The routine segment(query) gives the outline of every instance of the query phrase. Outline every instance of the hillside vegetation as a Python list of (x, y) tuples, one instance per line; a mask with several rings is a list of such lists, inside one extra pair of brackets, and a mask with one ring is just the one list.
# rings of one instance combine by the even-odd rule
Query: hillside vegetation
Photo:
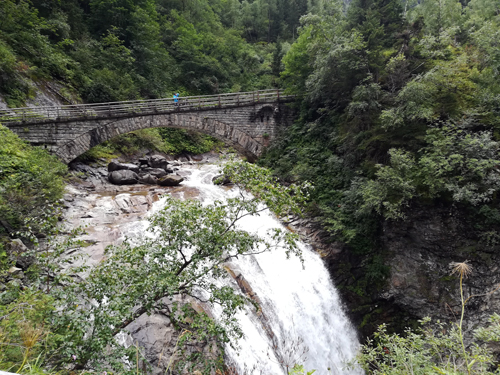
[(382, 220), (404, 220), (407, 208), (416, 203), (431, 205), (437, 202), (468, 207), (489, 234), (499, 223), (497, 192), (500, 187), (500, 158), (498, 153), (500, 136), (499, 107), (500, 99), (498, 38), (500, 34), (500, 6), (492, 0), (472, 0), (466, 3), (455, 0), (413, 2), (401, 2), (397, 0), (354, 0), (346, 10), (342, 2), (328, 2), (320, 14), (303, 16), (298, 38), (284, 58), (285, 69), (281, 76), (287, 91), (300, 97), (300, 118), (268, 152), (263, 163), (272, 167), (281, 178), (288, 181), (309, 180), (316, 186), (311, 207), (313, 213), (319, 216), (327, 230), (358, 253), (371, 254), (370, 287), (378, 284), (387, 273), (377, 260), (382, 251), (377, 242)]
[[(381, 328), (372, 343), (365, 347), (361, 362), (367, 373), (380, 374), (475, 374), (498, 373), (498, 358), (481, 344), (485, 341), (499, 341), (498, 316), (491, 317), (491, 325), (482, 327), (476, 333), (474, 342), (472, 329), (467, 332), (470, 341), (464, 345), (463, 321), (465, 304), (473, 289), (463, 291), (460, 277), (460, 292), (453, 294), (455, 277), (448, 275), (450, 296), (462, 295), (462, 319), (447, 326), (426, 326), (416, 333), (408, 330), (401, 336), (390, 334), (404, 320), (389, 313), (374, 301), (390, 280), (389, 258), (394, 255), (387, 251), (383, 237), (395, 222), (405, 221), (416, 208), (431, 215), (435, 207), (449, 207), (461, 214), (453, 219), (472, 231), (466, 234), (474, 246), (467, 254), (478, 264), (487, 264), (480, 251), (497, 254), (500, 225), (498, 194), (500, 186), (500, 105), (499, 66), (500, 4), (491, 0), (443, 0), (437, 1), (353, 0), (347, 8), (342, 1), (326, 3), (320, 13), (303, 16), (298, 38), (283, 59), (285, 68), (281, 75), (282, 82), (288, 93), (297, 95), (300, 118), (270, 148), (261, 163), (274, 169), (276, 175), (286, 182), (309, 181), (315, 186), (309, 208), (311, 215), (317, 217), (338, 247), (347, 248), (346, 262), (334, 265), (344, 280), (341, 286), (358, 314), (360, 326), (370, 325), (377, 313), (397, 324)], [(493, 292), (497, 292), (494, 276), (490, 281)], [(415, 300), (426, 301), (427, 295), (418, 295)], [(421, 238), (413, 239), (418, 249), (418, 241), (428, 244)], [(453, 257), (464, 262), (464, 253)]]
[[(83, 1), (5, 0), (0, 3), (0, 93), (11, 107), (22, 106), (34, 93), (33, 83), (56, 82), (64, 86), (60, 93), (67, 101), (104, 102), (148, 98), (170, 97), (176, 91), (182, 95), (208, 94), (270, 88), (274, 85), (280, 69), (279, 61), (282, 53), (281, 41), (286, 42), (293, 38), (301, 16), (308, 9), (307, 0), (240, 1), (236, 0), (185, 0), (181, 1), (161, 0), (99, 0)], [(308, 4), (313, 8), (314, 1)]]
[[(0, 93), (10, 107), (22, 106), (34, 95), (35, 87), (56, 82), (65, 101), (95, 102), (166, 97), (177, 91), (184, 95), (250, 90), (280, 86), (297, 97), (298, 120), (270, 147), (261, 162), (285, 183), (278, 187), (268, 171), (248, 164), (230, 166), (226, 173), (256, 194), (257, 199), (237, 199), (204, 208), (193, 201), (175, 202), (152, 219), (152, 224), (173, 229), (161, 232), (162, 242), (109, 248), (109, 259), (92, 270), (86, 283), (59, 272), (58, 256), (75, 244), (51, 245), (35, 253), (22, 283), (7, 271), (15, 262), (0, 244), (0, 346), (0, 368), (26, 373), (148, 372), (139, 368), (139, 348), (116, 345), (116, 333), (141, 313), (164, 308), (179, 330), (179, 347), (196, 339), (221, 345), (240, 336), (234, 314), (245, 302), (230, 289), (218, 288), (206, 276), (227, 277), (222, 265), (224, 248), (236, 249), (234, 256), (252, 252), (259, 239), (232, 227), (246, 210), (258, 214), (261, 201), (285, 215), (307, 199), (309, 214), (318, 218), (334, 240), (346, 245), (359, 261), (360, 277), (348, 286), (349, 292), (366, 300), (384, 286), (389, 274), (381, 234), (384, 223), (406, 219), (413, 207), (454, 206), (475, 226), (474, 236), (495, 251), (500, 243), (500, 213), (497, 195), (500, 185), (500, 48), (500, 4), (492, 0), (401, 1), (397, 0), (310, 1), (294, 0), (92, 0), (86, 1), (0, 0)], [(469, 333), (471, 345), (465, 344), (462, 324), (465, 308), (463, 281), (469, 272), (466, 262), (457, 266), (462, 309), (461, 322), (454, 327), (433, 326), (398, 337), (381, 328), (359, 361), (369, 374), (498, 374), (498, 360), (483, 342), (499, 342), (499, 316), (493, 315), (491, 324)], [(0, 127), (0, 236), (9, 233), (33, 239), (51, 231), (57, 218), (55, 204), (62, 194), (65, 167), (43, 150), (26, 145), (4, 127)], [(115, 152), (130, 152), (141, 147), (164, 148), (164, 152), (198, 152), (214, 146), (213, 139), (194, 136), (183, 131), (154, 129), (126, 135), (85, 155), (89, 158), (111, 157)], [(198, 282), (210, 289), (212, 300), (223, 304), (228, 318), (220, 325), (186, 306), (162, 304), (163, 295), (190, 294)], [(209, 360), (196, 352), (189, 371), (224, 372), (221, 356)], [(180, 260), (178, 243), (190, 243), (194, 258)], [(287, 232), (275, 235), (294, 252), (296, 236)], [(309, 196), (295, 182), (311, 182), (314, 188)], [(161, 259), (150, 273), (143, 258)], [(227, 216), (235, 220), (227, 227)]]
[[(40, 148), (35, 148), (27, 144), (6, 128), (0, 125), (0, 169), (0, 264), (5, 261), (5, 253), (3, 249), (3, 241), (8, 234), (17, 235), (27, 238), (43, 233), (45, 221), (53, 222), (58, 218), (53, 216), (55, 203), (61, 198), (64, 188), (63, 177), (66, 173), (67, 167), (46, 151)], [(0, 277), (2, 270), (0, 266)]]

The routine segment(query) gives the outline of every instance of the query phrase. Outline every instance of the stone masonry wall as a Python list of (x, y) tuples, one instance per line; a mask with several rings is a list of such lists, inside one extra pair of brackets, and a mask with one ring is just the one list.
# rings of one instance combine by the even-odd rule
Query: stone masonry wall
[(15, 124), (7, 126), (25, 140), (33, 144), (47, 147), (67, 163), (91, 148), (118, 135), (141, 129), (157, 127), (173, 127), (193, 130), (208, 134), (218, 138), (237, 149), (249, 158), (254, 159), (260, 155), (266, 144), (276, 136), (280, 129), (290, 124), (293, 119), (293, 112), (283, 103), (261, 103), (247, 106), (194, 111), (183, 111), (182, 107), (170, 113), (145, 115), (133, 114), (128, 117), (117, 118), (85, 119), (78, 121), (55, 122), (36, 124)]

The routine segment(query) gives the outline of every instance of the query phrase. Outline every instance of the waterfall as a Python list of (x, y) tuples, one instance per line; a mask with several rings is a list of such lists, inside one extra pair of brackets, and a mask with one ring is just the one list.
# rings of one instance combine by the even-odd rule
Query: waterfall
[[(339, 296), (320, 257), (306, 244), (300, 242), (304, 263), (292, 255), (288, 260), (284, 252), (274, 251), (252, 256), (242, 256), (227, 265), (233, 274), (250, 285), (254, 300), (258, 300), (262, 310), (258, 312), (250, 306), (243, 312), (239, 312), (237, 316), (245, 336), (237, 342), (238, 351), (227, 345), (226, 350), (227, 362), (233, 366), (238, 374), (262, 374), (271, 375), (286, 374), (286, 366), (292, 366), (297, 363), (302, 364), (306, 370), (316, 370), (315, 374), (347, 374), (351, 375), (363, 373), (358, 369), (344, 370), (345, 362), (353, 359), (359, 346), (355, 331), (343, 310)], [(193, 167), (183, 184), (186, 187), (199, 190), (199, 198), (206, 203), (236, 194), (235, 189), (229, 189), (213, 185), (211, 181), (219, 168), (213, 166)], [(269, 228), (283, 226), (272, 214), (265, 212), (257, 217), (245, 217), (240, 223), (240, 227), (250, 232), (263, 236)], [(238, 283), (233, 279), (229, 281), (235, 289), (239, 289)], [(218, 309), (215, 305), (213, 313), (217, 316)]]

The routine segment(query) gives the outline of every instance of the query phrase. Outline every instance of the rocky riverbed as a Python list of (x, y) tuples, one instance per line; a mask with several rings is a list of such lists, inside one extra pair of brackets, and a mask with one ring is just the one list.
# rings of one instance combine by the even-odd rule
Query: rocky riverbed
[[(140, 230), (140, 222), (148, 217), (158, 207), (162, 195), (167, 194), (180, 198), (195, 198), (201, 193), (198, 189), (180, 184), (176, 186), (147, 185), (139, 182), (133, 185), (115, 185), (108, 181), (110, 173), (106, 164), (90, 166), (82, 163), (71, 164), (73, 178), (67, 188), (63, 203), (65, 208), (62, 219), (65, 226), (70, 230), (81, 226), (86, 232), (78, 238), (87, 244), (78, 250), (82, 257), (75, 259), (71, 265), (78, 266), (84, 263), (91, 266), (100, 263), (105, 257), (105, 248), (109, 245), (118, 245), (134, 230)], [(179, 359), (176, 344), (179, 334), (166, 315), (160, 311), (149, 316), (143, 315), (126, 327), (130, 334), (120, 336), (120, 341), (126, 346), (138, 344), (145, 359), (152, 365), (154, 374), (162, 374)], [(185, 158), (181, 160), (169, 160), (170, 171), (183, 179), (188, 179), (194, 170), (218, 162), (219, 156), (212, 153), (196, 156), (196, 161)], [(214, 343), (204, 344), (193, 342), (188, 347), (193, 351), (200, 351), (209, 356), (216, 356), (217, 352)], [(204, 310), (202, 306), (191, 301), (184, 301), (189, 303), (199, 311)], [(122, 165), (131, 160), (123, 160)]]

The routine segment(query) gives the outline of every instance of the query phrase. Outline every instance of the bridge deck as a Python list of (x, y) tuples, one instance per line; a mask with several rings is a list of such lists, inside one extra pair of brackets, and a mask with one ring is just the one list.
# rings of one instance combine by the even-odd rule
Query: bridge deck
[(15, 124), (34, 124), (51, 122), (68, 121), (82, 119), (94, 119), (110, 117), (130, 117), (139, 115), (183, 111), (199, 111), (217, 108), (224, 108), (246, 106), (256, 103), (267, 103), (284, 101), (293, 98), (284, 94), (282, 90), (271, 89), (273, 90), (262, 90), (251, 92), (246, 92), (212, 95), (180, 97), (177, 106), (173, 98), (142, 100), (89, 104), (54, 106), (28, 107), (0, 110), (0, 122), (6, 125)]

